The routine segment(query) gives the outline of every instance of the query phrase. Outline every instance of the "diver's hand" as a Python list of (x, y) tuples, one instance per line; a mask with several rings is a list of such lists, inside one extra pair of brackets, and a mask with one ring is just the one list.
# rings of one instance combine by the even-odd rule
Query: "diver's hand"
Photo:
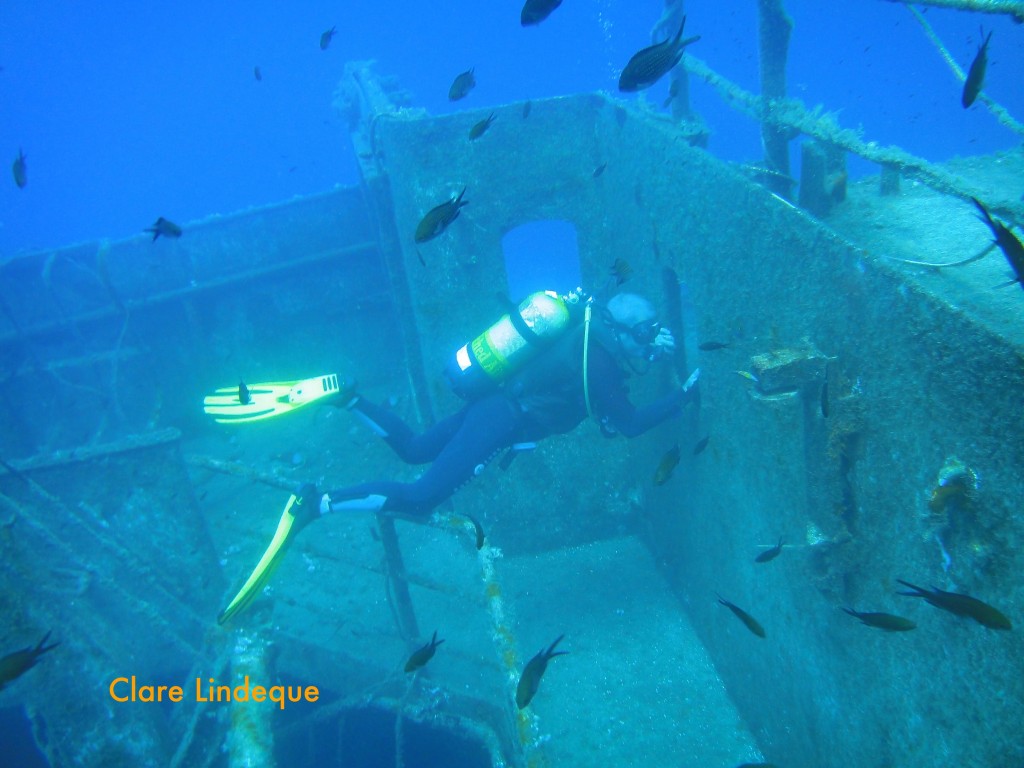
[(665, 355), (669, 355), (674, 353), (676, 346), (674, 337), (669, 329), (662, 327), (659, 330), (657, 335), (651, 344), (654, 349), (655, 355), (659, 357)]

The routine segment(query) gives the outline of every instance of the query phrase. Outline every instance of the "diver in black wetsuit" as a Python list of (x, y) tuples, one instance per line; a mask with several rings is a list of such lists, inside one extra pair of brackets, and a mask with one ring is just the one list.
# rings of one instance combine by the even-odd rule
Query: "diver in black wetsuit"
[[(671, 332), (659, 324), (653, 305), (641, 296), (623, 292), (595, 310), (585, 356), (584, 352), (585, 326), (572, 329), (496, 391), (475, 400), (421, 434), (416, 434), (392, 412), (354, 395), (347, 406), (389, 444), (400, 458), (409, 464), (433, 463), (415, 482), (374, 481), (320, 494), (319, 514), (351, 510), (382, 511), (414, 516), (427, 514), (478, 473), (501, 451), (513, 451), (549, 435), (571, 431), (590, 414), (600, 422), (603, 433), (634, 437), (680, 413), (683, 405), (696, 395), (697, 372), (681, 387), (637, 409), (627, 398), (627, 370), (643, 374), (651, 362), (673, 351), (676, 346)], [(298, 493), (302, 499), (317, 499), (319, 492), (309, 484)], [(307, 504), (307, 514), (316, 515), (317, 505)]]

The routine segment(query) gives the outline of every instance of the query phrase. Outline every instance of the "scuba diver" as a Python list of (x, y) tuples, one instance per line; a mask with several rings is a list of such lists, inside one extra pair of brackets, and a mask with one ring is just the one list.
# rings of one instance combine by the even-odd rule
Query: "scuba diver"
[(463, 408), (418, 435), (392, 411), (373, 403), (357, 393), (355, 384), (332, 375), (296, 382), (281, 382), (222, 390), (206, 399), (206, 411), (222, 422), (254, 420), (274, 415), (329, 395), (340, 398), (343, 405), (383, 438), (401, 459), (410, 464), (431, 464), (419, 478), (409, 483), (378, 480), (325, 492), (305, 483), (288, 502), (272, 542), (249, 579), (217, 620), (223, 624), (246, 607), (263, 585), (294, 536), (311, 522), (330, 513), (364, 510), (422, 519), (486, 467), (502, 451), (501, 466), (548, 435), (567, 433), (589, 417), (597, 421), (604, 435), (635, 437), (681, 413), (684, 406), (697, 397), (698, 368), (684, 385), (639, 408), (628, 399), (626, 381), (631, 374), (644, 374), (653, 362), (672, 354), (676, 345), (671, 331), (660, 324), (654, 306), (641, 295), (620, 292), (602, 305), (574, 293), (562, 298), (551, 292), (536, 292), (455, 355), (446, 373), (455, 392), (469, 400)]
[[(675, 350), (672, 332), (660, 325), (653, 304), (637, 294), (619, 293), (595, 311), (598, 322), (590, 324), (586, 377), (584, 384), (584, 325), (573, 328), (497, 389), (474, 400), (424, 432), (416, 435), (395, 413), (351, 392), (346, 407), (383, 438), (402, 460), (410, 464), (432, 463), (422, 476), (413, 482), (373, 481), (320, 494), (310, 483), (299, 492), (310, 520), (329, 513), (356, 510), (391, 512), (407, 516), (423, 516), (453, 495), (501, 452), (506, 450), (505, 466), (517, 451), (533, 447), (542, 438), (571, 431), (591, 414), (599, 421), (603, 434), (636, 437), (680, 412), (683, 405), (696, 395), (696, 375), (683, 386), (638, 409), (629, 401), (625, 381), (629, 372), (644, 373), (650, 363)], [(320, 499), (314, 506), (305, 503), (310, 497)]]

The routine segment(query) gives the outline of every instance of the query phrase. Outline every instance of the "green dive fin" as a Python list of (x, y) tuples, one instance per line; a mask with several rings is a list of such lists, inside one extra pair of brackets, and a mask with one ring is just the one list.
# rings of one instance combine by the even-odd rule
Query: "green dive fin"
[(229, 621), (248, 606), (264, 587), (282, 558), (289, 543), (311, 518), (303, 513), (301, 499), (292, 493), (286, 505), (273, 538), (256, 567), (240, 590), (218, 617), (218, 624), (223, 625)]
[(342, 385), (336, 373), (296, 381), (274, 382), (221, 388), (204, 398), (204, 410), (219, 423), (244, 423), (261, 420), (293, 411), (308, 404), (339, 393)]

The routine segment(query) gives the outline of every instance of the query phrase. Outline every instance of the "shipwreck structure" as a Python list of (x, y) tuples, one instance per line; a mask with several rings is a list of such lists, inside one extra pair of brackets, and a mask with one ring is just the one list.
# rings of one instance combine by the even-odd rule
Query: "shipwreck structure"
[[(61, 645), (0, 695), (8, 732), (51, 765), (262, 766), (308, 763), (434, 765), (441, 751), (480, 766), (726, 766), (762, 760), (791, 765), (996, 766), (1022, 753), (1024, 493), (1024, 318), (1019, 287), (994, 291), (1006, 267), (965, 198), (976, 197), (1007, 222), (1024, 220), (1006, 180), (1024, 175), (1021, 151), (939, 167), (868, 143), (784, 98), (747, 95), (692, 58), (686, 66), (766, 125), (766, 147), (808, 136), (799, 195), (780, 168), (743, 168), (717, 160), (672, 119), (598, 93), (501, 106), (485, 139), (469, 142), (466, 133), (487, 111), (436, 117), (412, 110), (370, 64), (350, 64), (337, 95), (363, 168), (361, 186), (190, 224), (181, 240), (104, 242), (26, 256), (0, 264), (1, 606), (8, 644), (33, 644), (50, 628)], [(626, 288), (655, 298), (681, 341), (675, 362), (634, 384), (638, 401), (701, 367), (700, 407), (639, 441), (599, 441), (592, 423), (482, 475), (427, 524), (384, 518), (333, 516), (300, 535), (262, 596), (235, 623), (218, 627), (215, 617), (261, 555), (290, 491), (306, 480), (337, 486), (402, 468), (340, 408), (325, 406), (249, 425), (217, 425), (202, 413), (203, 394), (233, 382), (295, 379), (328, 372), (355, 373), (366, 391), (421, 426), (459, 405), (439, 375), (452, 353), (505, 310), (496, 293), (577, 273), (586, 287), (602, 287), (616, 258), (628, 258), (634, 273)], [(111, 681), (132, 676), (149, 685), (260, 682), (319, 687), (317, 704), (185, 701), (171, 705), (113, 700)], [(549, 255), (550, 240), (536, 239), (537, 252), (568, 264), (528, 277), (510, 274), (507, 234), (540, 221), (571, 229), (578, 251)], [(972, 594), (1006, 613), (1015, 629), (997, 631), (899, 595), (901, 580)], [(555, 660), (529, 709), (514, 706), (515, 682), (527, 659), (564, 632), (568, 656)], [(464, 190), (470, 204), (442, 235), (419, 245), (412, 236), (424, 212)], [(851, 151), (879, 162), (879, 176), (837, 191), (826, 183)], [(860, 625), (842, 609), (901, 614), (918, 624), (913, 632), (888, 633)], [(445, 643), (417, 675), (403, 673), (404, 660), (436, 630)], [(673, 480), (651, 483), (660, 456), (677, 443), (683, 456)], [(754, 636), (715, 600), (716, 593), (756, 616), (767, 636)], [(753, 560), (781, 539), (781, 554), (765, 564)]]

